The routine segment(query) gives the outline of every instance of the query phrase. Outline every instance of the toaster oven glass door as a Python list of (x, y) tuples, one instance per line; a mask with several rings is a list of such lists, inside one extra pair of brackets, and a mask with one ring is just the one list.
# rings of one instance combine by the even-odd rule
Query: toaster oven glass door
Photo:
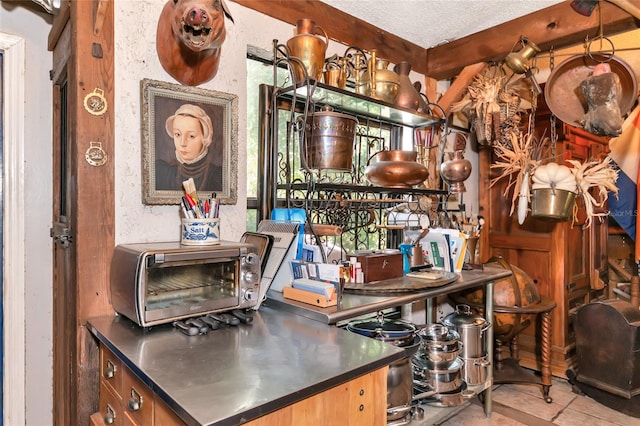
[(238, 259), (223, 258), (205, 263), (190, 263), (178, 266), (174, 263), (162, 264), (147, 269), (147, 278), (145, 312), (146, 320), (151, 321), (162, 319), (173, 318), (236, 307), (239, 303), (239, 270)]

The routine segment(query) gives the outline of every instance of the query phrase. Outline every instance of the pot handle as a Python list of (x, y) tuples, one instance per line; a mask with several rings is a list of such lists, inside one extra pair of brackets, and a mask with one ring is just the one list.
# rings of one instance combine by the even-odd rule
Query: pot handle
[(473, 390), (467, 389), (461, 391), (461, 396), (465, 399), (469, 399), (475, 396), (476, 394), (477, 393)]
[(465, 304), (459, 304), (457, 305), (456, 306), (456, 313), (464, 314), (469, 315), (471, 314), (471, 308), (469, 305)]
[(474, 361), (474, 366), (485, 367), (491, 365), (491, 364), (487, 359), (483, 359), (479, 361), (478, 360)]
[(380, 150), (372, 154), (368, 159), (366, 165), (368, 166), (373, 158), (380, 153), (385, 151), (384, 149), (382, 150)]
[[(313, 32), (315, 35), (319, 35), (324, 36), (325, 40), (325, 46), (326, 48), (329, 44), (328, 40), (328, 36), (325, 30), (320, 26), (316, 25), (314, 28)], [(317, 30), (321, 31), (321, 34), (320, 34), (316, 32)]]

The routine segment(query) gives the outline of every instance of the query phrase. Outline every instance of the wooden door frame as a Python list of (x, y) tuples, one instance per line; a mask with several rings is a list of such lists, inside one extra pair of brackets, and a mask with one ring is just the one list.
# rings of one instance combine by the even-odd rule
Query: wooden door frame
[(12, 285), (4, 286), (3, 327), (4, 331), (3, 360), (3, 387), (12, 391), (5, 393), (3, 418), (6, 423), (10, 420), (16, 424), (26, 424), (26, 414), (24, 408), (26, 404), (25, 371), (25, 347), (26, 343), (25, 326), (25, 244), (24, 240), (25, 230), (24, 165), (24, 138), (25, 90), (24, 69), (26, 46), (25, 39), (0, 32), (0, 50), (3, 54), (3, 81), (2, 96), (4, 105), (3, 118), (4, 135), (3, 158), (3, 189), (3, 254), (4, 280)]
[[(54, 153), (60, 148), (60, 105), (56, 103), (57, 84), (64, 79), (68, 85), (66, 108), (69, 123), (66, 146), (69, 164), (68, 177), (71, 182), (68, 191), (71, 205), (68, 219), (74, 253), (70, 260), (71, 289), (59, 284), (65, 281), (53, 267), (54, 315), (62, 315), (63, 321), (54, 322), (54, 373), (53, 377), (54, 407), (54, 424), (62, 426), (69, 424), (88, 424), (90, 415), (97, 410), (99, 353), (97, 343), (85, 325), (89, 318), (114, 314), (108, 299), (110, 262), (115, 239), (114, 148), (114, 0), (70, 1), (66, 0), (55, 18), (49, 37), (49, 49), (54, 52), (52, 78), (54, 93)], [(85, 105), (85, 98), (97, 89), (101, 90), (106, 102), (106, 112), (100, 115), (91, 112)], [(98, 166), (88, 163), (87, 153), (97, 142), (104, 151), (106, 162)], [(55, 224), (59, 210), (56, 204), (60, 202), (55, 187), (52, 214)], [(54, 258), (65, 255), (59, 244), (54, 244)], [(54, 163), (53, 172), (58, 173), (59, 168)], [(69, 323), (72, 329), (59, 327)]]

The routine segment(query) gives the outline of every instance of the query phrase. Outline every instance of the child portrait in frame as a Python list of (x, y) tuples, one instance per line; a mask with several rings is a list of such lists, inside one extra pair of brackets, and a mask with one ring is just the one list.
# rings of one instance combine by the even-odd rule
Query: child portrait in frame
[(143, 203), (148, 204), (178, 204), (183, 194), (182, 182), (193, 177), (199, 195), (207, 197), (214, 193), (222, 204), (236, 204), (237, 163), (237, 96), (225, 93), (144, 79), (141, 84), (143, 111), (142, 115)]

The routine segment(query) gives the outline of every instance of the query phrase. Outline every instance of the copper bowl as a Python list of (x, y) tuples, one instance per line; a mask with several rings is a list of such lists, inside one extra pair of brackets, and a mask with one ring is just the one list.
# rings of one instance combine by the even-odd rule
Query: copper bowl
[[(383, 187), (402, 188), (410, 188), (421, 183), (428, 178), (429, 172), (425, 166), (417, 162), (417, 151), (391, 150), (383, 150), (377, 152), (370, 156), (365, 169), (365, 175), (369, 182), (375, 185)], [(371, 159), (376, 158), (375, 162), (371, 163)]]
[(588, 110), (588, 106), (580, 87), (581, 83), (591, 75), (595, 66), (599, 63), (608, 61), (612, 71), (619, 76), (622, 92), (619, 99), (620, 112), (623, 116), (627, 114), (635, 103), (638, 92), (638, 88), (635, 74), (630, 66), (623, 60), (614, 56), (610, 57), (600, 54), (592, 54), (591, 57), (587, 55), (574, 55), (555, 67), (549, 76), (545, 85), (545, 100), (550, 110), (557, 118), (570, 125), (582, 127), (581, 121)]

